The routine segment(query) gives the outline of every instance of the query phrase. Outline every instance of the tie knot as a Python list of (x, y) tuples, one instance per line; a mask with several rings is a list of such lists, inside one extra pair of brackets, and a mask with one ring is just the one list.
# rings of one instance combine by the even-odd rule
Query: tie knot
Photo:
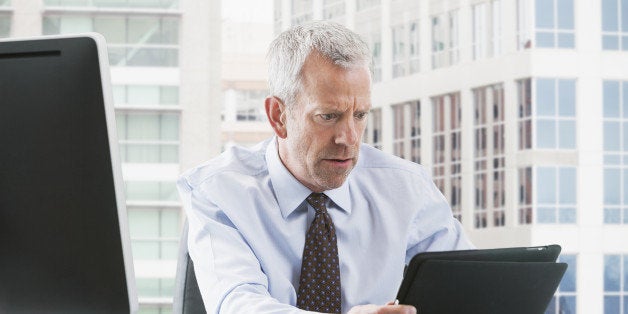
[(312, 193), (306, 199), (309, 204), (315, 209), (317, 213), (326, 213), (326, 202), (328, 198), (325, 194), (321, 193)]

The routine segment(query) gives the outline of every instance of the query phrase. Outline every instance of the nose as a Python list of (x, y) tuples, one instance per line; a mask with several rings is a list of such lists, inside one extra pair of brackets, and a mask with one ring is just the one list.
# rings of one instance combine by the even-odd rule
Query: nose
[(358, 131), (358, 126), (355, 120), (350, 118), (338, 125), (339, 128), (336, 135), (335, 142), (336, 144), (341, 145), (352, 146), (356, 145), (359, 140)]

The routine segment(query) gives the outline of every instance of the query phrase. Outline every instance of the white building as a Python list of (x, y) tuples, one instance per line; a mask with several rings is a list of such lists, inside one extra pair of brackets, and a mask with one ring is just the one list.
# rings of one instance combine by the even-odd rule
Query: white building
[(332, 19), (360, 33), (372, 49), (374, 74), (373, 107), (365, 140), (383, 150), (420, 163), (431, 170), (436, 184), (450, 201), (454, 215), (460, 219), (476, 245), (480, 248), (539, 245), (557, 243), (564, 247), (560, 259), (571, 265), (547, 313), (628, 313), (628, 2), (621, 0), (275, 0), (275, 32), (312, 19)]
[(220, 135), (221, 87), (220, 83), (221, 53), (221, 1), (165, 0), (0, 0), (0, 37), (21, 37), (94, 31), (102, 34), (107, 38), (124, 179), (126, 184), (128, 214), (140, 307), (140, 313), (169, 313), (171, 308), (178, 244), (183, 216), (175, 185), (179, 173), (219, 153), (221, 149)]

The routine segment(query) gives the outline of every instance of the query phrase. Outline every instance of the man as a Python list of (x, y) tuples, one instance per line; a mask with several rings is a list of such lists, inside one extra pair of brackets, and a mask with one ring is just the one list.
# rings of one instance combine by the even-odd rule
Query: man
[(340, 25), (326, 22), (314, 22), (287, 30), (272, 42), (268, 55), (270, 94), (265, 103), (267, 116), (276, 136), (250, 149), (233, 148), (207, 163), (184, 174), (178, 183), (189, 222), (189, 249), (206, 309), (210, 313), (300, 313), (304, 310), (338, 313), (414, 313), (414, 307), (391, 304), (401, 281), (404, 266), (414, 254), (424, 251), (466, 249), (472, 247), (443, 197), (421, 166), (384, 153), (361, 143), (371, 102), (370, 54), (366, 45), (357, 35)]

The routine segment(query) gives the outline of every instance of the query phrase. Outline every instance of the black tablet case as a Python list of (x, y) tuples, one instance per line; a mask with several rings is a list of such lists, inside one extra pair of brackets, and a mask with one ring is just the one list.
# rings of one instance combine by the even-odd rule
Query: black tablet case
[(561, 250), (559, 245), (528, 248), (509, 248), (499, 249), (419, 253), (411, 261), (397, 296), (401, 304), (410, 304), (415, 306), (421, 314), (477, 313), (488, 314), (498, 313), (523, 314), (543, 313), (567, 268), (567, 264), (554, 262)]

